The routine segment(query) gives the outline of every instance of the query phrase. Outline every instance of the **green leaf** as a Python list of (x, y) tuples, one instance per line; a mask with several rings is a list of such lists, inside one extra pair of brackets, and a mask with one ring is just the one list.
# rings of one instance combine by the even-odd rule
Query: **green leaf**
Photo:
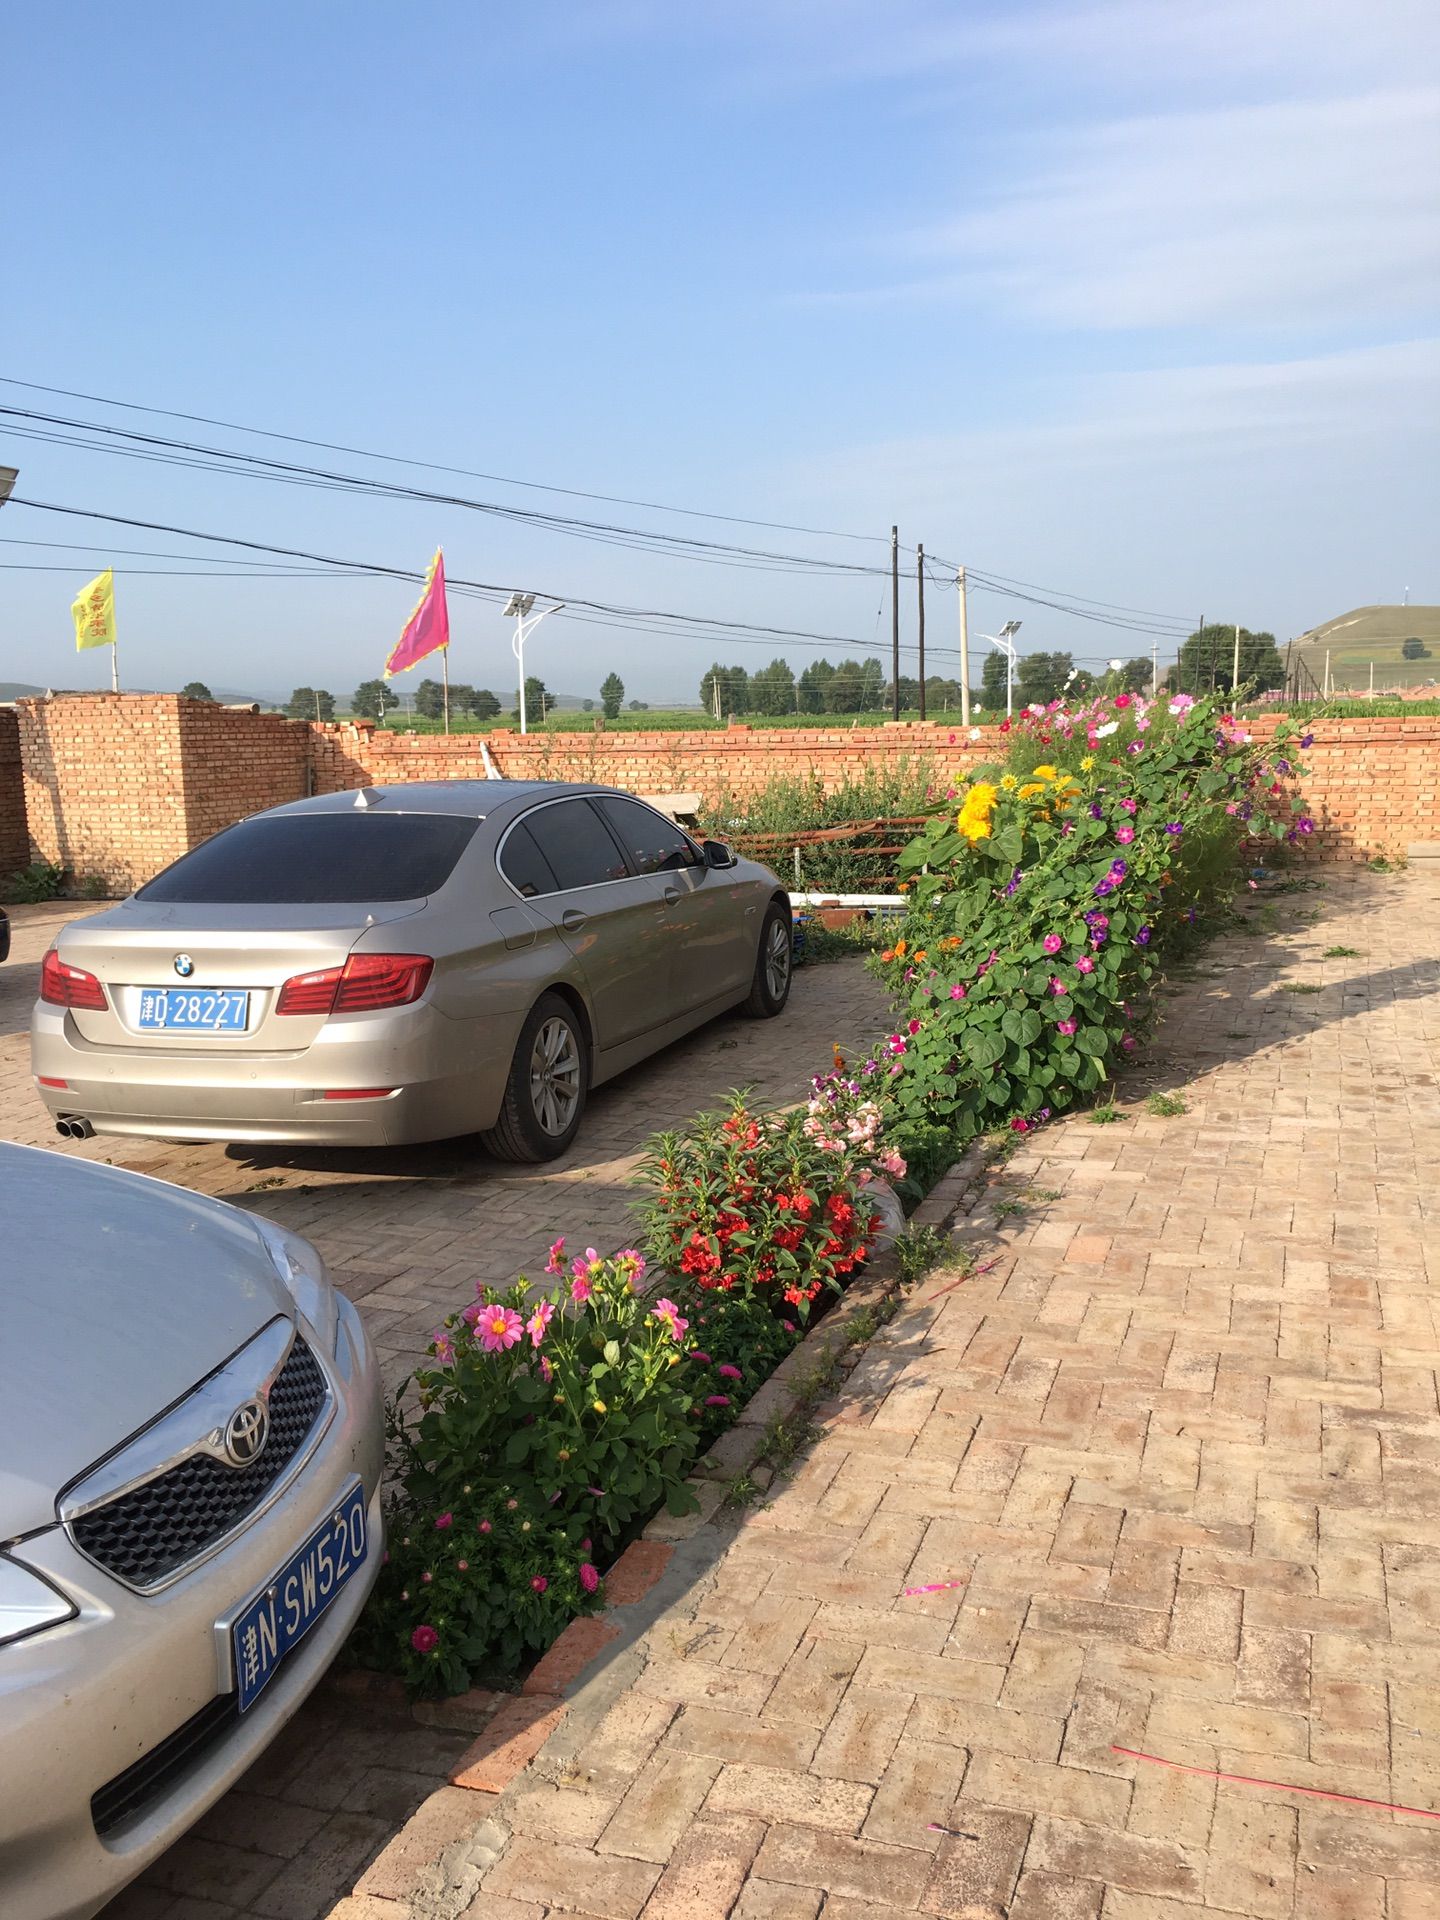
[(974, 1065), (982, 1069), (994, 1066), (1006, 1055), (1006, 1043), (998, 1033), (979, 1030), (972, 1030), (965, 1035), (963, 1042), (964, 1051)]
[(1074, 1038), (1074, 1044), (1081, 1052), (1097, 1059), (1103, 1058), (1109, 1049), (1109, 1039), (1104, 1029), (1093, 1025), (1087, 1025), (1080, 1028)]
[(1043, 1024), (1039, 1015), (1032, 1009), (1027, 1008), (1023, 1011), (1009, 1010), (1003, 1016), (1001, 1023), (1002, 1032), (1019, 1046), (1028, 1047), (1039, 1038), (1043, 1030)]

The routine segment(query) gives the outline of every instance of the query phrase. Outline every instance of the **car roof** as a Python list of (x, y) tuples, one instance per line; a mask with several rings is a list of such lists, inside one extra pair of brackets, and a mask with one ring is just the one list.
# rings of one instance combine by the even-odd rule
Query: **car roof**
[(372, 808), (392, 813), (452, 814), (481, 820), (501, 807), (533, 797), (618, 791), (591, 784), (538, 781), (461, 779), (398, 783), (317, 795), (265, 810), (271, 815), (330, 813)]

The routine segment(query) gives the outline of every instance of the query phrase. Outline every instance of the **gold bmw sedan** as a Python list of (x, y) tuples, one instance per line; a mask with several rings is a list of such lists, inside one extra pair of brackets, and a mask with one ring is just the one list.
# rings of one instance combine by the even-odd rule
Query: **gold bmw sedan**
[(116, 906), (65, 927), (45, 959), (32, 1024), (32, 1074), (61, 1135), (121, 1134), (192, 1140), (371, 1145), (415, 1142), (478, 1132), (494, 1155), (534, 1162), (562, 1154), (577, 1134), (588, 1091), (734, 1006), (765, 1019), (784, 1011), (792, 977), (790, 900), (775, 875), (715, 841), (698, 842), (645, 802), (610, 788), (542, 782), (456, 781), (406, 784), (314, 797), (257, 814), (204, 842)]

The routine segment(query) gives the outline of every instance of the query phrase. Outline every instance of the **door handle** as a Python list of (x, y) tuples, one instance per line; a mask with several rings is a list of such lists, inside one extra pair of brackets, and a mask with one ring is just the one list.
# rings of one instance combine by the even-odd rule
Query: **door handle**
[(681, 891), (677, 888), (668, 886), (663, 889), (663, 897), (667, 906), (674, 906), (678, 904), (681, 898)]
[(582, 929), (586, 923), (587, 917), (585, 913), (575, 908), (569, 908), (564, 911), (561, 917), (561, 925), (567, 931), (576, 932)]

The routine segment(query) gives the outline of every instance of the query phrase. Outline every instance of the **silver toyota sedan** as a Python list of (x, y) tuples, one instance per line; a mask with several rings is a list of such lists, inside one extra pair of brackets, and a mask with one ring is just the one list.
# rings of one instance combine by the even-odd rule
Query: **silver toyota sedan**
[(575, 1137), (589, 1090), (736, 1005), (761, 1018), (780, 1014), (789, 996), (792, 960), (790, 899), (773, 874), (715, 841), (699, 843), (639, 798), (597, 786), (458, 780), (382, 787), (306, 799), (253, 816), (199, 845), (118, 906), (67, 926), (45, 960), (32, 1025), (32, 1073), (61, 1134), (124, 1133), (180, 1140), (394, 1144), (479, 1132), (497, 1157), (534, 1162), (560, 1155)]
[(355, 1309), (335, 1292), (309, 1243), (231, 1206), (134, 1174), (41, 1150), (0, 1144), (0, 1672), (0, 1913), (8, 1920), (84, 1920), (149, 1864), (251, 1765), (319, 1679), (357, 1617), (380, 1566), (383, 1433), (379, 1374)]

